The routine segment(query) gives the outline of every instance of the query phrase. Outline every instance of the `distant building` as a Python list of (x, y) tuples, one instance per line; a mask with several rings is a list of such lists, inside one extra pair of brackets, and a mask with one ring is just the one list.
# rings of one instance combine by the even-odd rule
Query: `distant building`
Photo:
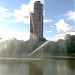
[(36, 1), (34, 4), (34, 13), (30, 13), (30, 34), (31, 32), (30, 38), (34, 38), (35, 35), (37, 38), (43, 38), (43, 3), (42, 5), (40, 1)]

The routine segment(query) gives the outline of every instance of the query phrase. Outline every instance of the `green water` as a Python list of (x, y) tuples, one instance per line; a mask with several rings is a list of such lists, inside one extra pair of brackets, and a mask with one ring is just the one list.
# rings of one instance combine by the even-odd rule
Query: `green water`
[(0, 75), (75, 75), (75, 59), (66, 59), (62, 58), (64, 59), (50, 59), (36, 60), (28, 60), (27, 62), (25, 61), (26, 62), (22, 61), (0, 61)]

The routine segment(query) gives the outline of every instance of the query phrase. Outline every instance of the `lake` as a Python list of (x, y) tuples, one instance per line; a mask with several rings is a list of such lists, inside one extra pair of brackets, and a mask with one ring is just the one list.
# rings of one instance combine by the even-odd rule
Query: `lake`
[(74, 59), (70, 58), (60, 58), (62, 59), (59, 58), (55, 59), (57, 58), (53, 59), (55, 58), (51, 59), (53, 58), (49, 59), (45, 58), (47, 59), (43, 59), (37, 60), (38, 59), (34, 60), (35, 59), (31, 60), (22, 60), (24, 61), (20, 60), (22, 61), (18, 60), (20, 61), (16, 60), (8, 60), (10, 61), (4, 60), (5, 61), (0, 60), (0, 75), (75, 75), (75, 59), (73, 58)]

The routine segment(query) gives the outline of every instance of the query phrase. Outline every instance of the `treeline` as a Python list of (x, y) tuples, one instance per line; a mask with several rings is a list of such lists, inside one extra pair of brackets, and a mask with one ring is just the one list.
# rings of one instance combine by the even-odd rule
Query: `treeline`
[(3, 57), (28, 57), (28, 55), (32, 52), (38, 47), (46, 41), (45, 39), (41, 39), (40, 41), (40, 39), (38, 40), (37, 38), (28, 40), (29, 41), (17, 40), (16, 38), (12, 38), (12, 39), (0, 42), (0, 56)]
[(60, 39), (56, 42), (52, 41), (48, 42), (48, 44), (44, 46), (44, 53), (49, 53), (53, 55), (72, 55), (73, 56), (74, 55), (75, 57), (75, 35), (72, 35), (68, 34), (66, 35), (64, 40)]
[(56, 42), (52, 41), (47, 41), (46, 39), (42, 38), (44, 39), (39, 38), (39, 39), (34, 38), (36, 39), (31, 39), (27, 41), (22, 41), (24, 40), (21, 41), (14, 38), (12, 38), (12, 39), (0, 42), (0, 56), (5, 57), (26, 57), (35, 50), (36, 50), (34, 54), (40, 53), (39, 54), (39, 55), (43, 54), (41, 53), (42, 51), (44, 55), (45, 54), (54, 55), (65, 55), (69, 53), (75, 53), (75, 35), (66, 35), (65, 40), (60, 39)]

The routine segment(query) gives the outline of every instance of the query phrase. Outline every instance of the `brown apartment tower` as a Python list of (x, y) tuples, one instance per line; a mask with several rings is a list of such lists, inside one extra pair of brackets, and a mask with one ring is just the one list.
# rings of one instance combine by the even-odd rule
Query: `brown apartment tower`
[(36, 1), (34, 4), (34, 13), (30, 13), (30, 31), (31, 35), (30, 33), (30, 38), (34, 38), (36, 36), (38, 38), (43, 38), (43, 3), (42, 5), (40, 1)]

